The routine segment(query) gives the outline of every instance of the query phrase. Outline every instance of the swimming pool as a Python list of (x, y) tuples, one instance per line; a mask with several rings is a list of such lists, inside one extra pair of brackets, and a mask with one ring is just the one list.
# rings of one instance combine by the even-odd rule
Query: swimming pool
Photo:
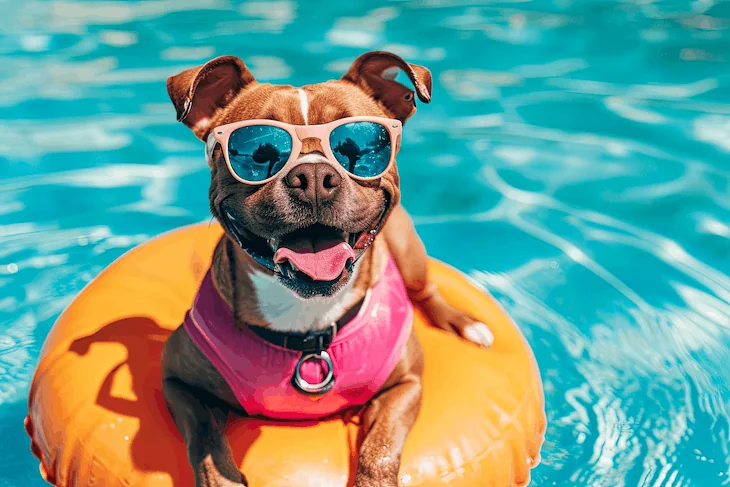
[(299, 85), (339, 76), (362, 51), (386, 48), (433, 70), (434, 96), (405, 127), (400, 163), (404, 205), (410, 210), (431, 254), (464, 270), (492, 291), (519, 324), (534, 349), (544, 379), (549, 425), (542, 463), (533, 473), (534, 486), (718, 486), (730, 483), (729, 421), (730, 255), (730, 4), (713, 1), (638, 1), (542, 0), (475, 3), (461, 0), (311, 2), (278, 1), (154, 0), (150, 1), (0, 2), (0, 126), (4, 135), (0, 147), (0, 438), (0, 486), (43, 486), (22, 425), (28, 384), (45, 334), (74, 295), (107, 264), (133, 246), (174, 227), (207, 219), (208, 172), (200, 144), (176, 119), (165, 90), (166, 77), (217, 55), (236, 54), (247, 62), (258, 79)]

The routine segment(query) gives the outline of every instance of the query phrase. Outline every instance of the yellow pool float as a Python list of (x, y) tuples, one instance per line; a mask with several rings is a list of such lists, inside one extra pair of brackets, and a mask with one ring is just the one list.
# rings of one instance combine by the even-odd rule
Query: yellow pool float
[[(166, 338), (182, 321), (210, 264), (213, 249), (222, 233), (219, 225), (194, 225), (162, 235), (126, 253), (95, 278), (61, 315), (46, 339), (30, 389), (28, 414), (25, 425), (44, 480), (59, 487), (193, 486), (193, 477), (182, 439), (169, 416), (161, 390), (160, 357)], [(542, 385), (533, 354), (523, 336), (494, 299), (472, 285), (462, 274), (440, 262), (430, 261), (430, 274), (447, 300), (491, 326), (496, 342), (488, 351), (429, 326), (417, 309), (414, 326), (425, 352), (422, 410), (404, 448), (400, 477), (403, 486), (502, 487), (527, 485), (530, 469), (537, 464), (546, 426)], [(352, 484), (356, 465), (358, 415), (348, 413), (326, 421), (302, 423), (277, 422), (264, 419), (232, 419), (226, 431), (236, 458), (252, 487), (344, 487)]]

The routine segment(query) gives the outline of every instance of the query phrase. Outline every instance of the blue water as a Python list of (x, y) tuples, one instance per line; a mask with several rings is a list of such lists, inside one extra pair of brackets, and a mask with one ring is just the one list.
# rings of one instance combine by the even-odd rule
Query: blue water
[(549, 426), (541, 464), (533, 473), (534, 486), (718, 486), (730, 483), (729, 421), (730, 259), (730, 3), (711, 0), (540, 0), (486, 1), (482, 7), (465, 0), (298, 2), (236, 2), (223, 0), (81, 1), (0, 0), (0, 419), (0, 486), (43, 486), (22, 427), (28, 385), (42, 342), (57, 316), (83, 286), (124, 251), (166, 230), (207, 219), (208, 172), (201, 145), (176, 119), (165, 89), (165, 77), (221, 54), (241, 55), (260, 80), (301, 85), (339, 76), (360, 52), (389, 49), (434, 71), (434, 96), (406, 126), (399, 162), (405, 206), (412, 212), (430, 253), (466, 271), (492, 291), (519, 324), (534, 349), (544, 380)]

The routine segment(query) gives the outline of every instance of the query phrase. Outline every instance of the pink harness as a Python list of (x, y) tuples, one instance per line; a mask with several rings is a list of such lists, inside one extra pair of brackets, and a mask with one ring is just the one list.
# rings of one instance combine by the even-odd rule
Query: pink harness
[[(221, 374), (247, 413), (276, 419), (295, 420), (319, 419), (339, 412), (349, 407), (365, 405), (378, 392), (394, 369), (410, 335), (413, 321), (413, 309), (400, 274), (393, 260), (389, 258), (384, 275), (370, 291), (356, 316), (333, 337), (329, 346), (323, 352), (309, 354), (276, 345), (260, 336), (247, 326), (237, 327), (230, 309), (215, 290), (209, 271), (204, 278), (192, 308), (185, 318), (184, 327), (193, 341)], [(299, 376), (299, 384), (325, 383), (331, 371), (333, 376), (327, 391), (314, 395), (302, 392), (301, 387), (295, 387), (297, 371)]]

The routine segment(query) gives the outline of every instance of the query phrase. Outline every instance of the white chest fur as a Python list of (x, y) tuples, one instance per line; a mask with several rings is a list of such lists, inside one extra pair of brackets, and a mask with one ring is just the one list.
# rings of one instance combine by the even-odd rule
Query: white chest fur
[(281, 284), (276, 277), (262, 273), (256, 272), (251, 277), (258, 300), (259, 308), (265, 320), (270, 323), (271, 329), (283, 332), (305, 332), (311, 330), (320, 330), (326, 328), (343, 315), (348, 309), (356, 303), (357, 297), (352, 288), (356, 279), (357, 269), (357, 264), (353, 275), (347, 285), (339, 292), (333, 296), (304, 299), (300, 297)]

